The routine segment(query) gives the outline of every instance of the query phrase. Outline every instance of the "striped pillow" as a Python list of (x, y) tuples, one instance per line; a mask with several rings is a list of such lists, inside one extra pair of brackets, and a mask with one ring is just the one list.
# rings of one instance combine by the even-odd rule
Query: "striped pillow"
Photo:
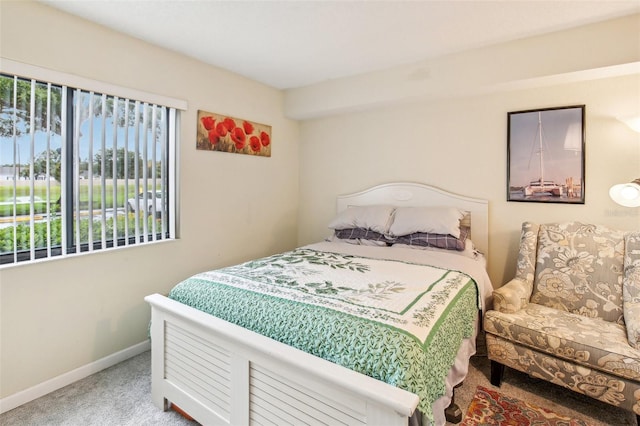
[(364, 228), (349, 228), (345, 229), (335, 229), (335, 236), (340, 239), (353, 240), (359, 239), (389, 243), (394, 242), (387, 239), (384, 234)]
[(460, 226), (460, 237), (457, 238), (449, 234), (445, 234), (427, 233), (419, 232), (395, 238), (394, 243), (399, 244), (403, 244), (412, 246), (433, 247), (450, 250), (464, 251), (466, 246), (466, 240), (468, 237), (470, 231), (470, 227)]

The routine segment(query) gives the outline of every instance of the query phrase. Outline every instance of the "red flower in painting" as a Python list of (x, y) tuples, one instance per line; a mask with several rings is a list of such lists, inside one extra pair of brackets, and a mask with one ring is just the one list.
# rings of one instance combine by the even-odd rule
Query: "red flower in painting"
[(234, 120), (232, 118), (228, 117), (223, 120), (225, 126), (229, 132), (233, 131), (236, 126), (236, 124)]
[(248, 135), (252, 133), (253, 133), (254, 129), (253, 125), (249, 122), (248, 121), (244, 121), (243, 123), (243, 127), (246, 134)]
[(270, 136), (264, 131), (260, 133), (260, 137), (262, 145), (266, 147), (267, 146), (270, 144)]
[(215, 130), (217, 134), (219, 137), (223, 137), (226, 136), (227, 132), (227, 128), (223, 122), (221, 122), (216, 125)]
[(261, 147), (261, 143), (259, 138), (256, 136), (251, 136), (250, 139), (250, 146), (253, 151), (256, 152), (260, 151)]
[(208, 138), (211, 144), (214, 145), (218, 143), (219, 141), (219, 137), (215, 129), (211, 129), (208, 133)]
[(231, 132), (231, 138), (235, 143), (236, 150), (242, 150), (245, 146), (246, 140), (246, 136), (243, 129), (239, 127), (235, 127)]
[(204, 127), (207, 131), (214, 129), (216, 120), (211, 116), (206, 116), (201, 118), (201, 121)]

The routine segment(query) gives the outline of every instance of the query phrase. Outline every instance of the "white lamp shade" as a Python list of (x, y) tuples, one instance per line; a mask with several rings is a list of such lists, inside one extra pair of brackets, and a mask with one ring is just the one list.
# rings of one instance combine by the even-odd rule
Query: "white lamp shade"
[(623, 206), (628, 207), (640, 207), (640, 185), (634, 181), (629, 183), (619, 184), (615, 185), (610, 188), (609, 194), (613, 201)]

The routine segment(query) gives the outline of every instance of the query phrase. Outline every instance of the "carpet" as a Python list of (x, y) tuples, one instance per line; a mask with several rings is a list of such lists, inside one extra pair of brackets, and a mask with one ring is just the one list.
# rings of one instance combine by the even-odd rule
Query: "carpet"
[(494, 425), (499, 426), (589, 426), (584, 421), (570, 418), (515, 398), (504, 395), (494, 390), (478, 386), (465, 417), (460, 426)]

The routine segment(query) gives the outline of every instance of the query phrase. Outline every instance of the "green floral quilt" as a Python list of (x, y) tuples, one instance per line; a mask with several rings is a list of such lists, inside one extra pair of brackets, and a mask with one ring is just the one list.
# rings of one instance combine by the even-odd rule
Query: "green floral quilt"
[(395, 260), (376, 259), (305, 248), (300, 249), (193, 276), (179, 284), (170, 292), (170, 298), (312, 354), (417, 394), (420, 398), (419, 410), (433, 421), (432, 403), (445, 393), (445, 379), (463, 339), (472, 336), (479, 306), (479, 294), (475, 281), (462, 272)]

